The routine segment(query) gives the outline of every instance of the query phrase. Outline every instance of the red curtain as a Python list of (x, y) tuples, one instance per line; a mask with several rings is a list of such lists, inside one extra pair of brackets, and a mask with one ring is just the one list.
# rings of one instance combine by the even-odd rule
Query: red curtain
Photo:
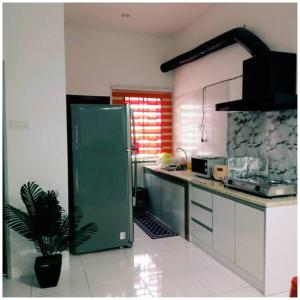
[(138, 159), (144, 159), (155, 158), (163, 152), (172, 153), (172, 94), (167, 92), (154, 92), (138, 91), (112, 90), (112, 104), (130, 104), (133, 114), (136, 136), (136, 145), (138, 146), (137, 155)]

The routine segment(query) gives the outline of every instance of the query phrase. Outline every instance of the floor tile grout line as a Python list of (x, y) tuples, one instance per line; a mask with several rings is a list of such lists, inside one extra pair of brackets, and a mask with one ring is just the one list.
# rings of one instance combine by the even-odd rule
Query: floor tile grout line
[(195, 278), (195, 281), (202, 285), (204, 289), (208, 291), (212, 296), (215, 296), (215, 293), (209, 289), (206, 285), (202, 283), (199, 279)]
[[(134, 268), (134, 262), (133, 265), (130, 259), (125, 252), (125, 250), (123, 247), (122, 252), (128, 261), (130, 265)], [(131, 248), (126, 248), (129, 249), (133, 249)]]
[[(93, 286), (107, 286), (117, 284), (128, 282), (130, 279), (121, 280), (105, 283), (93, 284)], [(88, 285), (90, 296), (91, 294), (91, 287), (92, 287), (88, 281), (88, 279), (86, 273), (85, 266), (83, 261), (80, 257), (80, 259), (83, 265), (84, 274)], [(134, 271), (134, 266), (132, 266), (130, 259), (129, 259), (125, 253), (122, 254), (126, 257), (126, 260), (128, 260), (128, 264), (132, 267), (133, 267), (134, 274), (135, 276), (132, 278), (137, 278), (137, 276), (139, 280), (140, 279), (139, 274), (138, 276), (135, 270)], [(120, 248), (120, 250), (123, 250), (123, 248)], [(91, 297), (93, 297), (92, 295)]]
[[(288, 290), (284, 291), (276, 293), (271, 294), (265, 297), (273, 297), (280, 294), (287, 293), (289, 294), (287, 295), (289, 295), (290, 291), (291, 290)], [(288, 296), (286, 296), (284, 297), (290, 297)]]
[[(118, 284), (126, 283), (130, 281), (131, 281), (131, 279), (127, 279), (127, 280), (118, 281), (109, 283), (101, 283), (96, 285), (92, 285), (95, 287), (99, 287), (104, 286), (102, 287), (107, 287)], [(140, 280), (145, 286), (147, 290), (153, 298), (153, 296), (151, 292), (148, 287), (144, 282), (139, 276), (136, 276), (132, 278), (133, 280), (136, 279)], [(95, 297), (94, 296), (91, 296), (91, 297)], [(97, 297), (99, 296), (95, 296), (96, 297)], [(137, 295), (136, 297), (138, 297)]]
[[(215, 292), (212, 293), (217, 296), (220, 294), (227, 293), (229, 293), (237, 291), (241, 291), (241, 290), (249, 288), (249, 287), (254, 289), (258, 291), (258, 292), (262, 294), (258, 289), (251, 285), (248, 285), (248, 286), (236, 289), (234, 289), (230, 290), (217, 293), (213, 293)], [(265, 297), (263, 294), (261, 297)]]
[(30, 293), (30, 297), (34, 297), (32, 296), (33, 288), (33, 284), (34, 278), (33, 280), (34, 275), (32, 275), (31, 278), (31, 282)]
[[(126, 261), (128, 262), (131, 267), (133, 267), (134, 272), (139, 279), (140, 280), (141, 280), (151, 295), (153, 296), (150, 289), (149, 289), (148, 285), (144, 282), (143, 278), (140, 277), (138, 272), (135, 270), (134, 265), (127, 254), (126, 253), (124, 249), (122, 249), (122, 255), (126, 257)], [(208, 288), (201, 280), (197, 279), (197, 280), (210, 294), (215, 295), (215, 293)], [(243, 289), (248, 287), (250, 286), (246, 286), (244, 287), (227, 291), (222, 291), (225, 292), (229, 292), (238, 290)], [(117, 283), (119, 282), (111, 282), (113, 283), (105, 284), (98, 284), (105, 286)], [(161, 264), (157, 262), (155, 263), (159, 265), (157, 266), (161, 266)], [(90, 291), (90, 284), (88, 283), (89, 291)], [(81, 258), (80, 260), (82, 264), (84, 263), (83, 262)], [(83, 266), (84, 270), (85, 273), (85, 267)], [(125, 281), (119, 281), (122, 282), (127, 282)], [(85, 275), (86, 277), (86, 272)], [(87, 281), (88, 282), (88, 279)]]
[[(216, 293), (209, 288), (200, 278), (197, 278), (196, 281), (200, 283), (205, 289), (211, 293), (211, 294), (216, 295)], [(245, 281), (246, 285), (243, 287), (237, 288), (239, 289), (234, 289), (226, 291), (218, 292), (221, 293), (229, 292), (233, 291), (246, 288), (251, 287), (255, 288)], [(159, 261), (155, 261), (156, 264), (161, 268), (163, 267), (163, 263)], [(221, 264), (220, 265), (228, 271), (233, 272), (225, 266)], [(219, 263), (218, 261), (213, 258), (217, 263)], [(241, 277), (237, 276), (239, 278), (243, 280), (244, 281)], [(197, 247), (197, 249), (201, 251), (201, 249), (198, 249)], [(232, 273), (235, 275), (237, 274)], [(176, 254), (176, 251), (175, 252)]]
[[(149, 292), (152, 297), (155, 297), (152, 293), (150, 289), (143, 279), (143, 278), (139, 276), (139, 275), (138, 273), (139, 278), (143, 283)], [(162, 264), (156, 261), (154, 262), (161, 268), (162, 268)], [(209, 293), (209, 294), (213, 295), (213, 293), (208, 289), (204, 286), (204, 287)], [(148, 239), (152, 240), (154, 239), (152, 239), (143, 232), (143, 233)], [(131, 263), (132, 263), (127, 255), (124, 253), (126, 257), (127, 257), (130, 262)], [(175, 237), (171, 237), (169, 238), (173, 238)], [(157, 239), (155, 240), (160, 240), (158, 239)], [(176, 250), (175, 253), (177, 252)], [(134, 268), (134, 265), (133, 266)]]
[(81, 266), (83, 270), (84, 275), (88, 288), (89, 297), (92, 297), (91, 289), (90, 288), (90, 284), (89, 284), (86, 272), (84, 264), (82, 260), (81, 256), (79, 256)]
[[(157, 244), (154, 239), (153, 247), (149, 243), (149, 250), (148, 248), (148, 244), (144, 243), (146, 247), (140, 247), (146, 239), (142, 239), (135, 249), (129, 250), (132, 248), (126, 249), (121, 249), (121, 255), (120, 260), (126, 257), (124, 260), (124, 264), (130, 273), (128, 280), (119, 278), (119, 280), (109, 283), (105, 283), (105, 279), (101, 280), (103, 282), (97, 285), (101, 286), (106, 287), (112, 286), (115, 284), (128, 282), (133, 281), (139, 282), (139, 285), (144, 291), (149, 296), (154, 297), (153, 292), (155, 295), (155, 290), (153, 290), (151, 284), (147, 283), (147, 278), (143, 278), (142, 270), (137, 266), (135, 266), (135, 262), (134, 258), (141, 253), (142, 254), (150, 254), (151, 258), (154, 253), (151, 248), (157, 248), (157, 253), (159, 256), (169, 252), (169, 250), (172, 250), (175, 246), (181, 248), (171, 252), (175, 255), (174, 258), (175, 258), (180, 254), (185, 255), (187, 252), (193, 259), (194, 251), (190, 252), (188, 247), (180, 247), (184, 244), (178, 242), (172, 241), (169, 243), (167, 239), (162, 239), (160, 244), (159, 240)], [(205, 290), (211, 294), (211, 295), (207, 297), (223, 297), (219, 295), (222, 294), (232, 293), (245, 290), (250, 289), (249, 292), (256, 291), (260, 294), (262, 293), (259, 290), (246, 282), (244, 283), (248, 285), (241, 287), (232, 287), (240, 285), (233, 280), (232, 283), (230, 283), (220, 286), (226, 289), (231, 287), (232, 289), (220, 291), (216, 293), (211, 290), (215, 290), (206, 279), (201, 276), (199, 277), (197, 276), (196, 280), (199, 284), (199, 288), (202, 286), (204, 290)], [(87, 294), (92, 297), (93, 286), (93, 281), (90, 276), (89, 269), (89, 264), (86, 264), (85, 257), (79, 254), (76, 259), (74, 258), (75, 267), (80, 267), (83, 273), (84, 278), (85, 278), (88, 290)], [(30, 289), (27, 293), (30, 291), (30, 296), (33, 297), (34, 292), (34, 286), (35, 278), (33, 274), (28, 280), (28, 285), (30, 285)], [(153, 261), (160, 270), (168, 265), (164, 263), (164, 260), (156, 259)], [(191, 267), (189, 260), (185, 263), (188, 268), (187, 270), (191, 270), (194, 275), (194, 268)], [(220, 264), (223, 268), (230, 271), (227, 267), (222, 264)], [(198, 251), (205, 253), (201, 249), (195, 248)], [(204, 282), (208, 283), (209, 289)], [(100, 287), (98, 292), (101, 292), (101, 287)], [(280, 293), (276, 293), (273, 295), (282, 294)], [(168, 281), (169, 283), (171, 279), (169, 277)], [(198, 255), (194, 258), (198, 259)], [(168, 271), (165, 275), (169, 275)], [(52, 294), (48, 296), (52, 298)], [(162, 295), (163, 298), (167, 295)], [(241, 277), (237, 276), (238, 278), (242, 279)], [(150, 240), (145, 234), (148, 240)], [(258, 297), (263, 297), (261, 296), (255, 296)], [(139, 240), (137, 238), (136, 242)], [(172, 258), (171, 262), (174, 260)], [(96, 286), (97, 281), (95, 281)], [(192, 284), (197, 284), (196, 282)], [(161, 257), (164, 259), (164, 256)], [(215, 269), (218, 271), (218, 268)], [(136, 291), (136, 288), (133, 289)], [(217, 262), (217, 260), (213, 259)]]
[(130, 259), (126, 254), (123, 248), (123, 253), (125, 257), (126, 257), (129, 262), (129, 263), (133, 268), (134, 272), (138, 277), (141, 282), (142, 280), (142, 282), (145, 286), (149, 293), (150, 293), (151, 297), (154, 297), (152, 293), (151, 292), (151, 291), (147, 285), (143, 280), (135, 269), (134, 264), (135, 263), (132, 263)]
[(203, 281), (198, 278), (195, 280), (197, 281), (202, 285), (211, 293), (214, 295), (216, 295), (220, 293), (225, 293), (234, 291), (250, 287), (252, 287), (252, 286), (248, 284), (249, 285), (236, 289), (229, 290), (225, 291), (227, 290), (220, 292), (216, 293), (209, 288)]
[(152, 297), (155, 297), (152, 293), (150, 289), (146, 283), (144, 282), (143, 278), (139, 277), (139, 280), (142, 281), (142, 282), (145, 286), (149, 292)]

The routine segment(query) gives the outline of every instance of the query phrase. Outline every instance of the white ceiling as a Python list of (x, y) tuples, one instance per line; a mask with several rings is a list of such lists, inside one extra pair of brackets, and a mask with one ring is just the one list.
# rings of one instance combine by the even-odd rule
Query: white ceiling
[[(138, 32), (142, 33), (166, 36), (171, 36), (179, 32), (185, 27), (191, 23), (208, 9), (217, 4), (199, 3), (65, 3), (65, 25), (72, 27), (95, 28), (103, 27), (108, 29), (131, 32)], [(129, 18), (120, 17), (122, 13), (126, 13), (131, 14)]]

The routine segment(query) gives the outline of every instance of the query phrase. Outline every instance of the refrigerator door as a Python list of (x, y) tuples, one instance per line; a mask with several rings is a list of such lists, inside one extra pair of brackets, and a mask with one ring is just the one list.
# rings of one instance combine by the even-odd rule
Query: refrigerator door
[(71, 208), (77, 206), (81, 208), (84, 215), (80, 226), (84, 225), (90, 222), (95, 222), (98, 227), (98, 231), (93, 237), (72, 251), (77, 254), (125, 246), (131, 247), (133, 240), (132, 199), (131, 166), (130, 138), (129, 133), (130, 127), (128, 114), (129, 110), (127, 106), (107, 105), (71, 104), (72, 155), (73, 181), (73, 199), (71, 199)]

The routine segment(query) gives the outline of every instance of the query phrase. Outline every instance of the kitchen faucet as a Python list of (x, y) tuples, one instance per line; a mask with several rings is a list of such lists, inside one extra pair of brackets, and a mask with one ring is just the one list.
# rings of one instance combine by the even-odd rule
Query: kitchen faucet
[(181, 150), (185, 155), (185, 164), (187, 167), (188, 160), (186, 151), (182, 148), (181, 147), (177, 147), (175, 152), (177, 152), (177, 150)]

